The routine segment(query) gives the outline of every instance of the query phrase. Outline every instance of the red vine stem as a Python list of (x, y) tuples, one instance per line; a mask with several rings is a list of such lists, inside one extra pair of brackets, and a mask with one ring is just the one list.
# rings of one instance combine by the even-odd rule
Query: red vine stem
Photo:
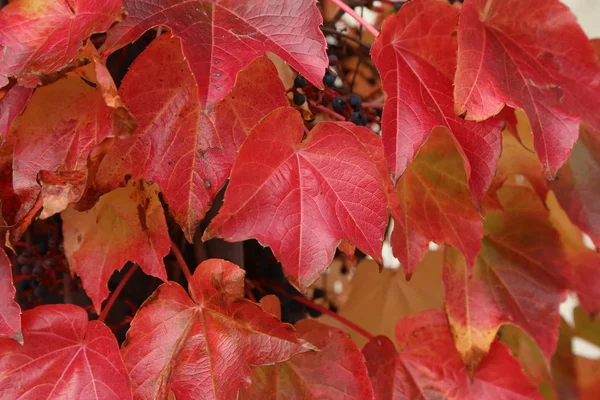
[(302, 304), (315, 310), (328, 315), (370, 340), (375, 336), (371, 334), (351, 321), (345, 318), (323, 306), (317, 304), (303, 296), (290, 293), (279, 287), (268, 282), (262, 281), (259, 283), (264, 287), (274, 292), (288, 297)]
[(192, 276), (185, 260), (181, 252), (176, 244), (172, 241), (171, 242), (171, 251), (175, 257), (188, 282), (191, 282), (191, 276)]
[(366, 108), (381, 109), (383, 108), (383, 104), (379, 103), (371, 102), (366, 102), (368, 103), (363, 103), (362, 106)]
[(379, 37), (379, 31), (365, 20), (359, 15), (350, 7), (346, 4), (345, 4), (344, 0), (330, 0), (335, 4), (341, 9), (345, 12), (351, 16), (361, 25), (371, 33), (375, 37)]
[(341, 121), (345, 121), (346, 119), (345, 117), (339, 114), (332, 110), (328, 109), (328, 108), (318, 104), (315, 101), (311, 100), (309, 102), (310, 106), (317, 109), (325, 114), (329, 115), (333, 118)]
[(117, 287), (111, 294), (106, 304), (102, 310), (99, 316), (98, 320), (103, 323), (108, 313), (114, 304), (119, 295), (128, 281), (137, 269), (139, 264), (133, 264), (131, 267), (123, 277), (119, 283)]

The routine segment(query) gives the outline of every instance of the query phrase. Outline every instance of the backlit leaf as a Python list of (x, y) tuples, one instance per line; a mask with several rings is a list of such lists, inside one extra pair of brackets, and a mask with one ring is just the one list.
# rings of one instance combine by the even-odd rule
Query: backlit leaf
[(537, 155), (533, 149), (533, 139), (530, 127), (525, 114), (521, 111), (516, 113), (518, 117), (518, 121), (515, 126), (516, 130), (514, 133), (507, 130), (503, 133), (502, 154), (498, 163), (498, 168), (491, 187), (488, 193), (493, 194), (507, 182), (515, 182), (525, 186), (524, 177), (529, 183), (542, 200), (545, 199), (549, 186), (549, 182), (545, 179), (542, 167), (539, 162)]
[(501, 149), (500, 120), (493, 119), (479, 124), (462, 120), (454, 114), (453, 90), (452, 79), (456, 63), (456, 52), (457, 48), (456, 33), (459, 11), (446, 2), (435, 0), (414, 0), (404, 5), (398, 14), (389, 16), (384, 22), (381, 34), (372, 47), (372, 57), (382, 78), (384, 89), (388, 97), (383, 111), (382, 136), (390, 171), (395, 179), (400, 177), (426, 140), (433, 128), (437, 126), (446, 127), (460, 146), (460, 150), (475, 205), (480, 202), (493, 177)]
[(82, 308), (72, 305), (45, 305), (23, 312), (22, 323), (24, 346), (11, 339), (0, 338), (0, 392), (4, 398), (30, 400), (67, 398), (107, 400), (108, 399), (131, 399), (131, 388), (125, 367), (119, 351), (117, 340), (107, 326), (98, 321), (88, 321), (87, 313)]
[(535, 340), (545, 357), (549, 359), (556, 347), (560, 317), (558, 311), (559, 304), (565, 299), (569, 268), (559, 235), (550, 222), (548, 210), (534, 192), (524, 187), (505, 187), (498, 192), (503, 211), (493, 210), (486, 214), (484, 226), (485, 234), (482, 248), (471, 275), (464, 259), (456, 250), (446, 248), (446, 258), (443, 275), (445, 290), (446, 309), (459, 353), (470, 368), (475, 367), (488, 351), (501, 324), (511, 323), (517, 325)]
[(520, 399), (543, 399), (536, 389), (527, 379), (523, 373), (518, 361), (514, 359), (505, 345), (497, 341), (493, 344), (490, 352), (474, 373), (472, 379), (456, 351), (446, 317), (442, 310), (432, 310), (402, 319), (398, 323), (396, 329), (396, 338), (399, 349), (397, 354), (391, 341), (385, 337), (379, 336), (371, 340), (363, 350), (375, 394), (375, 400), (434, 399), (478, 400), (485, 399), (511, 400)]
[(115, 190), (103, 196), (91, 210), (82, 213), (69, 208), (61, 213), (63, 221), (64, 246), (71, 270), (81, 277), (84, 289), (93, 302), (98, 313), (102, 302), (109, 294), (107, 284), (111, 275), (115, 270), (119, 271), (129, 261), (139, 264), (143, 271), (163, 280), (167, 279), (163, 258), (169, 253), (171, 244), (162, 205), (159, 200), (157, 186), (150, 186), (141, 181), (130, 181), (127, 187)]
[(600, 185), (598, 185), (600, 178), (600, 131), (595, 131), (583, 126), (580, 132), (579, 140), (575, 144), (570, 159), (558, 172), (558, 179), (552, 182), (551, 187), (560, 204), (574, 224), (590, 236), (596, 245), (600, 247), (600, 197)]
[(427, 142), (421, 149), (418, 155), (396, 184), (396, 198), (391, 208), (391, 213), (394, 220), (394, 229), (390, 239), (394, 254), (400, 261), (407, 275), (411, 275), (427, 250), (430, 241), (449, 244), (460, 250), (472, 266), (481, 247), (481, 238), (483, 234), (483, 226), (481, 218), (471, 201), (471, 197), (461, 157), (449, 135), (442, 129), (436, 129), (431, 134)]
[(567, 159), (578, 134), (579, 119), (600, 130), (600, 72), (595, 64), (596, 60), (593, 48), (569, 8), (558, 0), (465, 0), (461, 13), (458, 31), (458, 65), (455, 77), (455, 92), (456, 110), (458, 114), (467, 114), (465, 118), (480, 121), (498, 113), (504, 105), (522, 109), (527, 113), (534, 135), (535, 148), (548, 176), (552, 176)]
[(384, 231), (387, 221), (385, 188), (377, 164), (371, 159), (372, 149), (382, 148), (379, 137), (368, 130), (349, 123), (323, 122), (318, 124), (303, 142), (304, 128), (303, 120), (294, 108), (281, 108), (271, 113), (256, 125), (240, 149), (232, 170), (229, 184), (219, 213), (212, 221), (204, 235), (204, 240), (217, 236), (229, 241), (238, 241), (255, 238), (273, 250), (290, 282), (303, 291), (315, 281), (332, 260), (340, 240), (345, 240), (380, 261)]
[(199, 100), (202, 106), (210, 106), (227, 95), (234, 85), (238, 73), (256, 57), (268, 51), (277, 55), (287, 62), (315, 85), (322, 86), (321, 79), (327, 66), (327, 57), (325, 51), (325, 39), (319, 28), (322, 18), (314, 0), (272, 0), (257, 2), (233, 0), (123, 0), (128, 15), (125, 21), (117, 25), (109, 32), (106, 44), (107, 51), (112, 52), (134, 41), (149, 29), (158, 26), (168, 26), (174, 35), (181, 39), (183, 52), (197, 83)]
[(211, 259), (200, 264), (194, 273), (189, 286), (190, 296), (178, 283), (168, 282), (161, 285), (139, 310), (133, 320), (122, 349), (123, 358), (130, 374), (135, 399), (164, 399), (171, 392), (177, 398), (212, 399), (233, 399), (241, 387), (250, 385), (251, 366), (267, 365), (288, 360), (293, 355), (313, 348), (299, 339), (292, 325), (281, 323), (274, 315), (264, 312), (258, 305), (243, 298), (244, 271), (235, 265), (223, 260)]
[[(403, 317), (427, 310), (443, 307), (443, 285), (441, 279), (443, 260), (443, 251), (429, 251), (419, 265), (409, 282), (401, 269), (393, 270), (385, 268), (379, 273), (377, 263), (371, 260), (364, 260), (358, 265), (355, 273), (349, 283), (349, 291), (348, 298), (339, 308), (339, 314), (359, 326), (367, 328), (370, 333), (377, 335), (384, 335), (393, 339), (396, 322)], [(361, 346), (366, 343), (366, 338), (349, 329), (348, 334)]]
[(584, 234), (571, 222), (563, 209), (559, 205), (554, 192), (550, 192), (546, 200), (547, 207), (549, 208), (551, 220), (554, 226), (560, 234), (565, 250), (571, 270), (569, 288), (575, 292), (580, 303), (588, 313), (593, 314), (600, 310), (600, 253), (595, 249), (591, 249), (584, 243)]

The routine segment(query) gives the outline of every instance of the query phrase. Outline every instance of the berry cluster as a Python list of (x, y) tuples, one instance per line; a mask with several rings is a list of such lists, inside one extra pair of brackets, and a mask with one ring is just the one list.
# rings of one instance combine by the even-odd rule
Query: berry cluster
[(301, 75), (297, 75), (294, 80), (294, 87), (288, 91), (293, 92), (293, 102), (296, 106), (301, 107), (308, 103), (306, 107), (314, 113), (322, 111), (324, 107), (330, 106), (338, 120), (346, 119), (359, 126), (366, 126), (371, 122), (378, 127), (378, 123), (380, 119), (380, 110), (370, 110), (370, 112), (363, 110), (363, 100), (358, 94), (352, 93), (346, 96), (340, 94), (339, 89), (343, 88), (343, 84), (333, 70), (338, 64), (338, 58), (335, 54), (328, 55), (329, 61), (329, 66), (323, 78), (324, 90), (318, 90), (308, 82), (306, 78)]
[(14, 280), (17, 291), (17, 300), (23, 310), (41, 304), (61, 302), (63, 298), (58, 298), (64, 290), (63, 286), (64, 278), (69, 274), (63, 254), (59, 247), (59, 239), (57, 234), (51, 234), (43, 239), (35, 237), (33, 246), (21, 241), (17, 243), (18, 254), (15, 261), (15, 273)]

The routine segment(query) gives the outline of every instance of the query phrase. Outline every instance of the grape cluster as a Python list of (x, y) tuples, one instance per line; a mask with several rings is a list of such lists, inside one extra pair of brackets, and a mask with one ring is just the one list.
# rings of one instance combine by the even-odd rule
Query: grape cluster
[[(332, 68), (337, 66), (339, 62), (338, 56), (334, 54), (328, 55), (329, 67), (326, 71), (323, 80), (323, 84), (326, 90), (318, 90), (308, 82), (306, 78), (299, 74), (294, 78), (294, 87), (288, 91), (293, 92), (292, 102), (299, 107), (303, 106), (308, 102), (309, 109), (316, 104), (325, 107), (330, 105), (332, 110), (340, 116), (349, 120), (356, 125), (361, 126), (367, 126), (371, 120), (378, 128), (378, 122), (381, 116), (378, 109), (377, 111), (364, 113), (363, 108), (363, 100), (358, 94), (352, 93), (346, 96), (340, 94), (337, 87), (343, 88), (343, 84), (339, 85), (341, 81)], [(377, 134), (379, 130), (373, 129)]]
[(16, 290), (16, 299), (23, 310), (42, 304), (61, 302), (60, 293), (63, 288), (62, 284), (64, 277), (68, 272), (63, 252), (59, 249), (59, 237), (55, 234), (34, 236), (30, 245), (22, 241), (16, 244), (17, 255), (15, 259), (14, 274), (13, 278)]

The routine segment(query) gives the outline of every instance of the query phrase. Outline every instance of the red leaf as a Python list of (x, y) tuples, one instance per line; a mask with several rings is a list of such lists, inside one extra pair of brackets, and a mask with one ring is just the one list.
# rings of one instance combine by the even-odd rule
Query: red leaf
[(329, 122), (320, 123), (311, 131), (306, 140), (300, 143), (304, 134), (304, 123), (298, 112), (291, 108), (281, 108), (271, 113), (256, 125), (240, 149), (232, 170), (229, 184), (219, 213), (212, 221), (204, 235), (204, 240), (219, 236), (229, 241), (240, 241), (255, 238), (265, 245), (270, 246), (292, 284), (303, 290), (316, 280), (332, 260), (340, 240), (346, 240), (380, 261), (384, 231), (387, 223), (385, 189), (377, 164), (372, 159), (373, 149), (381, 148), (379, 137), (368, 130), (349, 123)]
[(196, 229), (212, 202), (215, 196), (225, 183), (239, 147), (252, 127), (265, 115), (274, 109), (288, 104), (283, 85), (278, 77), (276, 67), (265, 57), (260, 57), (240, 73), (234, 89), (209, 112), (200, 108), (193, 76), (181, 52), (180, 40), (165, 34), (153, 41), (134, 63), (122, 83), (119, 93), (139, 122), (137, 134), (124, 143), (114, 147), (104, 160), (98, 178), (99, 184), (104, 190), (114, 188), (128, 175), (133, 178), (142, 177), (159, 185), (171, 212), (191, 242)]
[(107, 283), (114, 270), (120, 271), (128, 261), (138, 263), (144, 272), (163, 280), (167, 279), (163, 258), (169, 253), (171, 244), (162, 205), (158, 197), (158, 189), (154, 186), (149, 186), (141, 180), (131, 182), (127, 187), (118, 189), (103, 196), (91, 210), (81, 213), (70, 208), (61, 213), (63, 221), (64, 246), (71, 270), (75, 272), (81, 277), (84, 289), (93, 302), (95, 309), (99, 313), (102, 302), (109, 294)]
[(407, 275), (411, 275), (427, 250), (430, 241), (449, 244), (460, 250), (468, 260), (469, 265), (473, 265), (481, 247), (481, 239), (483, 235), (483, 226), (481, 218), (471, 201), (471, 194), (469, 190), (461, 156), (451, 138), (441, 129), (435, 129), (415, 159), (396, 184), (396, 197), (391, 203), (390, 209), (394, 222), (394, 229), (390, 240), (394, 254), (400, 260)]
[[(571, 269), (570, 285), (569, 288), (575, 292), (582, 307), (591, 315), (596, 314), (600, 309), (600, 253), (595, 249), (590, 249), (584, 241), (584, 235), (570, 220), (566, 213), (560, 206), (555, 195), (551, 191), (546, 199), (546, 204), (550, 212), (551, 219), (554, 226), (560, 234)], [(561, 169), (561, 173), (566, 166)]]
[(449, 130), (459, 145), (475, 204), (479, 204), (494, 175), (496, 164), (501, 152), (501, 121), (493, 119), (479, 124), (462, 120), (454, 114), (452, 78), (456, 62), (458, 10), (446, 2), (435, 0), (415, 0), (404, 5), (399, 13), (386, 18), (380, 35), (372, 47), (372, 57), (382, 78), (383, 86), (387, 96), (383, 113), (382, 136), (390, 171), (395, 179), (401, 176), (435, 126), (443, 126)]
[[(4, 144), (6, 137), (14, 119), (23, 112), (27, 104), (33, 93), (33, 89), (17, 85), (10, 88), (6, 87), (0, 90), (0, 147)], [(3, 91), (7, 91), (4, 94)]]
[(574, 224), (590, 236), (597, 247), (600, 247), (600, 201), (600, 188), (598, 184), (600, 177), (600, 133), (585, 127), (581, 128), (579, 140), (575, 145), (570, 159), (558, 173), (558, 179), (552, 182), (551, 187), (562, 207)]
[(523, 109), (528, 115), (534, 134), (535, 148), (547, 174), (553, 176), (557, 170), (568, 158), (572, 147), (577, 138), (579, 118), (600, 130), (600, 115), (597, 111), (600, 107), (600, 72), (595, 65), (595, 55), (592, 47), (567, 6), (556, 0), (466, 0), (462, 9), (458, 33), (459, 48), (457, 72), (455, 76), (456, 113), (465, 114), (468, 119), (483, 120), (498, 113), (506, 103), (510, 107)]
[(14, 192), (20, 197), (22, 203), (17, 218), (17, 222), (31, 209), (41, 191), (37, 179), (38, 173), (43, 170), (53, 172), (86, 170), (89, 155), (93, 148), (109, 136), (129, 133), (136, 127), (116, 94), (116, 89), (105, 68), (95, 57), (95, 49), (90, 45), (82, 55), (93, 59), (91, 63), (80, 69), (67, 73), (65, 77), (52, 84), (38, 88), (32, 97), (24, 113), (13, 122), (12, 134), (17, 138), (14, 150), (13, 177)]
[(119, 352), (117, 340), (107, 326), (97, 321), (88, 321), (86, 311), (74, 305), (44, 305), (24, 312), (22, 316), (22, 325), (24, 342), (23, 346), (10, 339), (0, 339), (0, 392), (4, 398), (18, 399), (43, 399), (66, 398), (89, 399), (131, 399), (131, 389), (125, 366)]
[(523, 187), (505, 187), (498, 193), (504, 211), (491, 211), (486, 214), (484, 225), (485, 234), (482, 249), (471, 275), (464, 260), (456, 251), (446, 248), (446, 258), (443, 275), (446, 307), (458, 350), (465, 362), (471, 367), (475, 366), (488, 351), (500, 325), (510, 323), (520, 327), (535, 340), (548, 361), (556, 346), (560, 319), (558, 308), (567, 295), (565, 289), (569, 280), (569, 267), (559, 234), (550, 223), (548, 211), (535, 192)]
[(16, 293), (12, 278), (12, 267), (9, 259), (4, 250), (0, 247), (0, 337), (7, 337), (16, 339), (22, 343), (21, 322), (21, 310), (18, 304), (14, 301), (15, 293)]
[(238, 73), (256, 57), (268, 51), (278, 55), (318, 87), (322, 86), (321, 79), (328, 64), (325, 50), (326, 44), (325, 39), (319, 28), (322, 18), (314, 0), (271, 0), (259, 2), (251, 2), (224, 0), (158, 0), (151, 3), (141, 0), (123, 0), (129, 17), (109, 31), (106, 43), (107, 52), (112, 52), (134, 41), (146, 31), (156, 26), (165, 25), (172, 29), (173, 34), (181, 39), (183, 52), (197, 83), (199, 97), (202, 106), (210, 106), (226, 96), (234, 85)]
[(291, 325), (282, 323), (273, 316), (261, 310), (260, 306), (243, 298), (244, 271), (228, 261), (212, 259), (204, 262), (197, 267), (190, 283), (190, 297), (181, 286), (173, 282), (163, 283), (141, 307), (132, 321), (122, 353), (131, 377), (135, 399), (165, 398), (171, 392), (177, 398), (212, 399), (233, 399), (241, 387), (250, 384), (250, 365), (264, 365), (284, 361), (294, 354), (312, 349), (299, 340)]
[(0, 192), (1, 214), (0, 222), (4, 225), (12, 225), (16, 222), (15, 217), (20, 207), (20, 198), (14, 193), (13, 182), (13, 163), (14, 139), (11, 135), (6, 143), (0, 147)]
[(493, 399), (497, 400), (532, 399), (543, 399), (536, 389), (526, 378), (517, 360), (512, 357), (508, 348), (498, 341), (494, 342), (491, 351), (475, 372), (471, 379), (455, 349), (445, 315), (442, 310), (432, 310), (404, 318), (398, 322), (396, 329), (396, 337), (400, 351), (396, 353), (393, 344), (385, 337), (379, 336), (371, 340), (363, 349), (375, 393), (375, 400), (426, 399), (455, 399), (466, 400)]
[(491, 188), (488, 193), (493, 196), (507, 181), (513, 180), (522, 183), (521, 179), (526, 178), (541, 199), (545, 199), (548, 191), (549, 183), (544, 177), (543, 171), (536, 153), (529, 149), (532, 144), (530, 135), (525, 140), (521, 141), (519, 136), (516, 137), (510, 133), (506, 132), (503, 136), (503, 149), (501, 157), (498, 164), (498, 169)]
[(65, 67), (76, 55), (84, 43), (92, 33), (105, 31), (116, 21), (121, 19), (122, 8), (121, 0), (21, 0), (12, 2), (0, 10), (0, 47), (3, 47), (3, 56), (0, 60), (0, 88), (8, 83), (8, 77), (16, 76), (21, 84), (27, 86), (36, 86), (43, 79), (43, 75), (53, 73)]
[(272, 366), (252, 368), (252, 384), (249, 388), (240, 390), (240, 399), (361, 399), (373, 399), (373, 394), (363, 355), (353, 341), (342, 331), (313, 320), (303, 320), (296, 323), (295, 327), (300, 337), (315, 346), (321, 351), (293, 355), (289, 361)]

